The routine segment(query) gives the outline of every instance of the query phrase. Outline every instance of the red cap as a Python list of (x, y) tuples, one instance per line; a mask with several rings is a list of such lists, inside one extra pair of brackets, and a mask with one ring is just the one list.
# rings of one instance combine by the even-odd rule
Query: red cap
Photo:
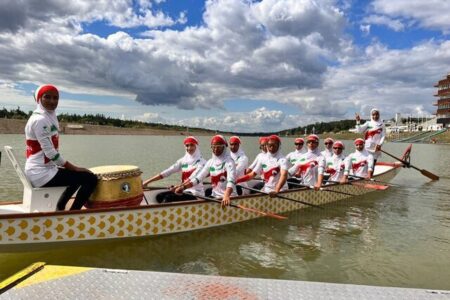
[(230, 136), (229, 142), (230, 144), (233, 143), (241, 144), (241, 141), (239, 137), (237, 136), (232, 136), (231, 138)]
[(281, 140), (279, 136), (275, 135), (271, 135), (267, 137), (268, 142), (270, 140), (274, 140), (278, 142), (279, 143), (281, 143)]
[(312, 134), (307, 137), (307, 141), (312, 141), (319, 142), (319, 137), (317, 135), (313, 134)]
[(198, 140), (193, 136), (189, 136), (185, 138), (183, 142), (185, 144), (183, 145), (190, 144), (194, 144), (198, 145)]
[(333, 145), (333, 147), (342, 147), (340, 148), (345, 149), (345, 145), (340, 141), (335, 141)]
[(35, 101), (39, 103), (44, 93), (48, 92), (49, 91), (54, 91), (58, 93), (59, 93), (58, 89), (55, 86), (48, 84), (44, 85), (42, 85), (37, 88), (35, 92)]
[(304, 143), (304, 139), (302, 138), (296, 138), (294, 142), (295, 143)]
[(356, 145), (364, 144), (366, 142), (361, 138), (357, 138), (354, 142), (355, 146)]
[(222, 144), (227, 145), (227, 143), (225, 139), (222, 135), (216, 135), (214, 136), (213, 136), (211, 140), (211, 144)]
[(267, 139), (268, 141), (267, 137), (260, 137), (259, 139), (259, 143), (262, 144), (263, 144), (267, 143)]
[(328, 137), (324, 140), (324, 143), (329, 142), (334, 143), (334, 140), (332, 138)]

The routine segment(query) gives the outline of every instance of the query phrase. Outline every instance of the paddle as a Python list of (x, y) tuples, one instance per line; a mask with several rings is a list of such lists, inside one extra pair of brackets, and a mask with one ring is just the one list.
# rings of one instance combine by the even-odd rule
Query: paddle
[[(345, 192), (337, 191), (321, 188), (318, 190), (323, 191), (332, 192), (336, 193), (343, 194), (351, 196), (356, 196), (356, 194), (347, 193)], [(298, 186), (305, 187), (310, 189), (314, 189), (315, 188), (311, 186), (298, 183), (289, 182), (289, 184), (295, 185)]]
[[(287, 217), (276, 214), (270, 212), (266, 212), (258, 210), (257, 209), (244, 206), (238, 204), (234, 204), (230, 203), (229, 206), (236, 208), (237, 208), (252, 212), (265, 216), (270, 217), (281, 220), (287, 219)], [(197, 195), (193, 195), (196, 197), (207, 201), (214, 202), (221, 204), (222, 204), (222, 201), (217, 199)], [(193, 194), (188, 194), (191, 195)]]
[(406, 167), (410, 168), (411, 167), (415, 169), (421, 173), (423, 175), (431, 179), (432, 180), (439, 180), (439, 176), (436, 175), (424, 169), (419, 169), (419, 168), (412, 165), (411, 163), (397, 157), (381, 149), (381, 153), (382, 152), (395, 159), (403, 163)]
[[(360, 182), (348, 182), (344, 184), (347, 184), (359, 186), (361, 186), (365, 188), (379, 190), (385, 190), (389, 187), (388, 185), (384, 185), (368, 184)], [(341, 182), (335, 181), (326, 180), (326, 182), (336, 183), (340, 183)]]
[[(316, 208), (323, 209), (324, 209), (323, 207), (310, 203), (303, 201), (294, 199), (284, 196), (276, 194), (275, 197), (286, 200), (300, 203), (311, 206)], [(264, 192), (260, 190), (255, 189), (240, 185), (236, 185), (244, 189), (245, 189), (259, 193), (271, 196), (269, 193)]]

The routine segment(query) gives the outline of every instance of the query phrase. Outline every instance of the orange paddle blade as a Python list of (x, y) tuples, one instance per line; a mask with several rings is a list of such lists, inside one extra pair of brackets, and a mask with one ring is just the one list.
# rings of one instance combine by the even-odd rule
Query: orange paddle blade
[(272, 213), (268, 212), (264, 212), (256, 209), (247, 207), (241, 205), (237, 205), (235, 206), (244, 210), (251, 211), (265, 216), (274, 218), (282, 220), (285, 219), (287, 219), (287, 217)]

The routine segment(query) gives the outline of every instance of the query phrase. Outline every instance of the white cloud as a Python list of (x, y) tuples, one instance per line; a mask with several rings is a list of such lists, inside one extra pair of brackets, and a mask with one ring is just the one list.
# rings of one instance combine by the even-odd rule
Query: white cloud
[(427, 28), (440, 30), (448, 34), (450, 31), (450, 20), (448, 12), (450, 11), (450, 1), (434, 0), (429, 0), (425, 1), (421, 0), (398, 0), (394, 1), (388, 0), (375, 0), (372, 4), (375, 11), (380, 14), (384, 14), (392, 18), (396, 18), (400, 17), (417, 22), (421, 26)]
[(371, 15), (364, 18), (363, 18), (362, 22), (368, 24), (384, 25), (390, 28), (395, 31), (403, 31), (405, 28), (404, 24), (399, 20), (392, 19), (388, 17), (384, 16), (376, 15)]

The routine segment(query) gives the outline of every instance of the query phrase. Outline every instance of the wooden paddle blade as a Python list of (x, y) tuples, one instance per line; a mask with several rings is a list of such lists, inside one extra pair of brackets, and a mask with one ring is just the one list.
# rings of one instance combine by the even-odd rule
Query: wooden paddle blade
[(439, 180), (439, 176), (436, 175), (426, 170), (422, 169), (420, 171), (422, 175), (423, 175), (429, 178), (434, 181)]
[(385, 190), (389, 188), (389, 186), (388, 185), (384, 185), (368, 184), (364, 184), (363, 186), (370, 189), (383, 190)]

